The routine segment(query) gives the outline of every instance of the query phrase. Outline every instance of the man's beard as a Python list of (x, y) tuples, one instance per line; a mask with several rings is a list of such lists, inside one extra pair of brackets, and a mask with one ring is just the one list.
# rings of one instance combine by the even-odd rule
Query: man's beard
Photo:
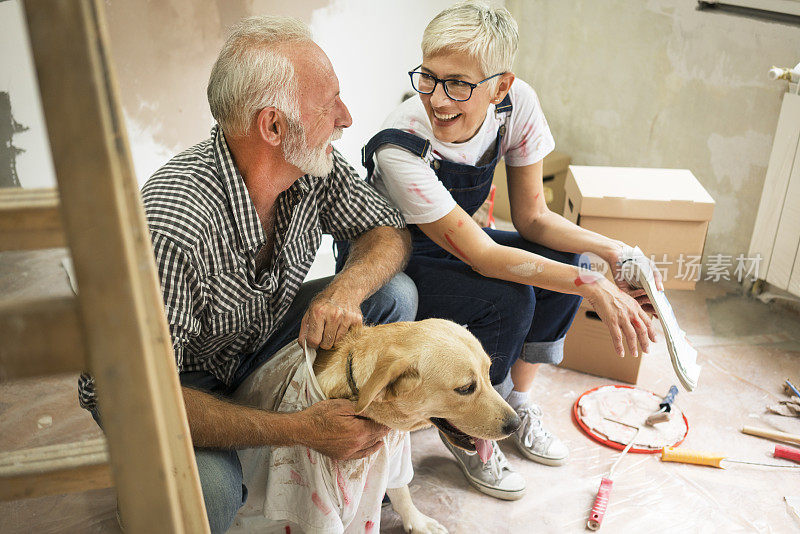
[(284, 156), (287, 162), (298, 168), (305, 174), (317, 177), (325, 177), (333, 170), (333, 154), (327, 154), (327, 147), (334, 141), (342, 137), (343, 128), (336, 128), (328, 140), (318, 147), (308, 147), (305, 130), (300, 123), (292, 120), (289, 124), (289, 130), (283, 148)]

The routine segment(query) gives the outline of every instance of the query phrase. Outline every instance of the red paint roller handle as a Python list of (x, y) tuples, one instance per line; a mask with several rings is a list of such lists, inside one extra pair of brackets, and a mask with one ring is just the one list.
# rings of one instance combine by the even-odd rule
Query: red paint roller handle
[(587, 523), (587, 528), (591, 530), (598, 530), (600, 527), (607, 508), (613, 483), (613, 480), (603, 477), (599, 489), (591, 511), (589, 520)]
[(792, 447), (781, 445), (776, 444), (773, 456), (776, 458), (784, 458), (800, 463), (800, 450)]

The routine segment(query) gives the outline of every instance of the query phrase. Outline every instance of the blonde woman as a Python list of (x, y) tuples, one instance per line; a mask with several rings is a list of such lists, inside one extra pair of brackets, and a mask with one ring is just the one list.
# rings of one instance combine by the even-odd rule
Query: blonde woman
[[(548, 209), (543, 196), (542, 160), (555, 146), (535, 91), (511, 72), (518, 41), (518, 26), (507, 10), (467, 1), (444, 10), (429, 23), (422, 38), (422, 63), (409, 72), (411, 84), (418, 95), (407, 100), (391, 113), (380, 130), (363, 149), (369, 182), (397, 206), (409, 224), (413, 239), (413, 251), (406, 272), (417, 285), (419, 296), (418, 320), (439, 316), (467, 326), (494, 359), (490, 371), (493, 385), (519, 413), (523, 424), (512, 438), (527, 459), (558, 466), (566, 461), (569, 448), (543, 426), (541, 409), (530, 401), (528, 394), (539, 363), (557, 364), (562, 360), (564, 337), (583, 297), (587, 299), (607, 326), (621, 355), (624, 343), (635, 352), (639, 343), (645, 352), (654, 335), (650, 319), (641, 306), (647, 299), (620, 282), (620, 286), (578, 267), (578, 253), (593, 252), (616, 268), (624, 244), (574, 225)], [(481, 491), (500, 499), (519, 499), (525, 491), (525, 479), (512, 469), (498, 446), (473, 456), (444, 440), (472, 485)], [(480, 228), (470, 217), (487, 198), (498, 159), (505, 158), (514, 233)], [(340, 244), (339, 266), (343, 264), (347, 244)], [(473, 392), (462, 388), (453, 395), (468, 395)]]

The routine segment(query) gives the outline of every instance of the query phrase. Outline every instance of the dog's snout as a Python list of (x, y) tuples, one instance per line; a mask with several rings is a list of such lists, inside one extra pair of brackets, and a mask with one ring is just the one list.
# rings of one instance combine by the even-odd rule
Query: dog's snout
[(519, 416), (515, 413), (511, 415), (506, 416), (504, 424), (502, 428), (502, 432), (507, 435), (514, 433), (519, 427), (521, 423)]

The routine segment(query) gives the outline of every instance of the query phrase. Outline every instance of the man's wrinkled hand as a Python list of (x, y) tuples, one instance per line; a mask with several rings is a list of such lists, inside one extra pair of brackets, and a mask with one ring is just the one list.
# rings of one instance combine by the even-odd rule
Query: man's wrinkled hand
[(363, 319), (360, 306), (339, 300), (327, 295), (323, 292), (311, 302), (307, 311), (302, 320), (298, 341), (301, 346), (305, 343), (308, 347), (315, 348), (330, 349), (340, 342), (351, 327), (362, 324)]
[(334, 399), (319, 402), (298, 413), (298, 416), (305, 418), (302, 425), (307, 429), (307, 433), (301, 441), (305, 445), (325, 455), (338, 460), (348, 460), (366, 457), (377, 451), (383, 444), (383, 439), (390, 429), (385, 426), (368, 419), (357, 416), (354, 411), (354, 406), (352, 402), (344, 399)]

